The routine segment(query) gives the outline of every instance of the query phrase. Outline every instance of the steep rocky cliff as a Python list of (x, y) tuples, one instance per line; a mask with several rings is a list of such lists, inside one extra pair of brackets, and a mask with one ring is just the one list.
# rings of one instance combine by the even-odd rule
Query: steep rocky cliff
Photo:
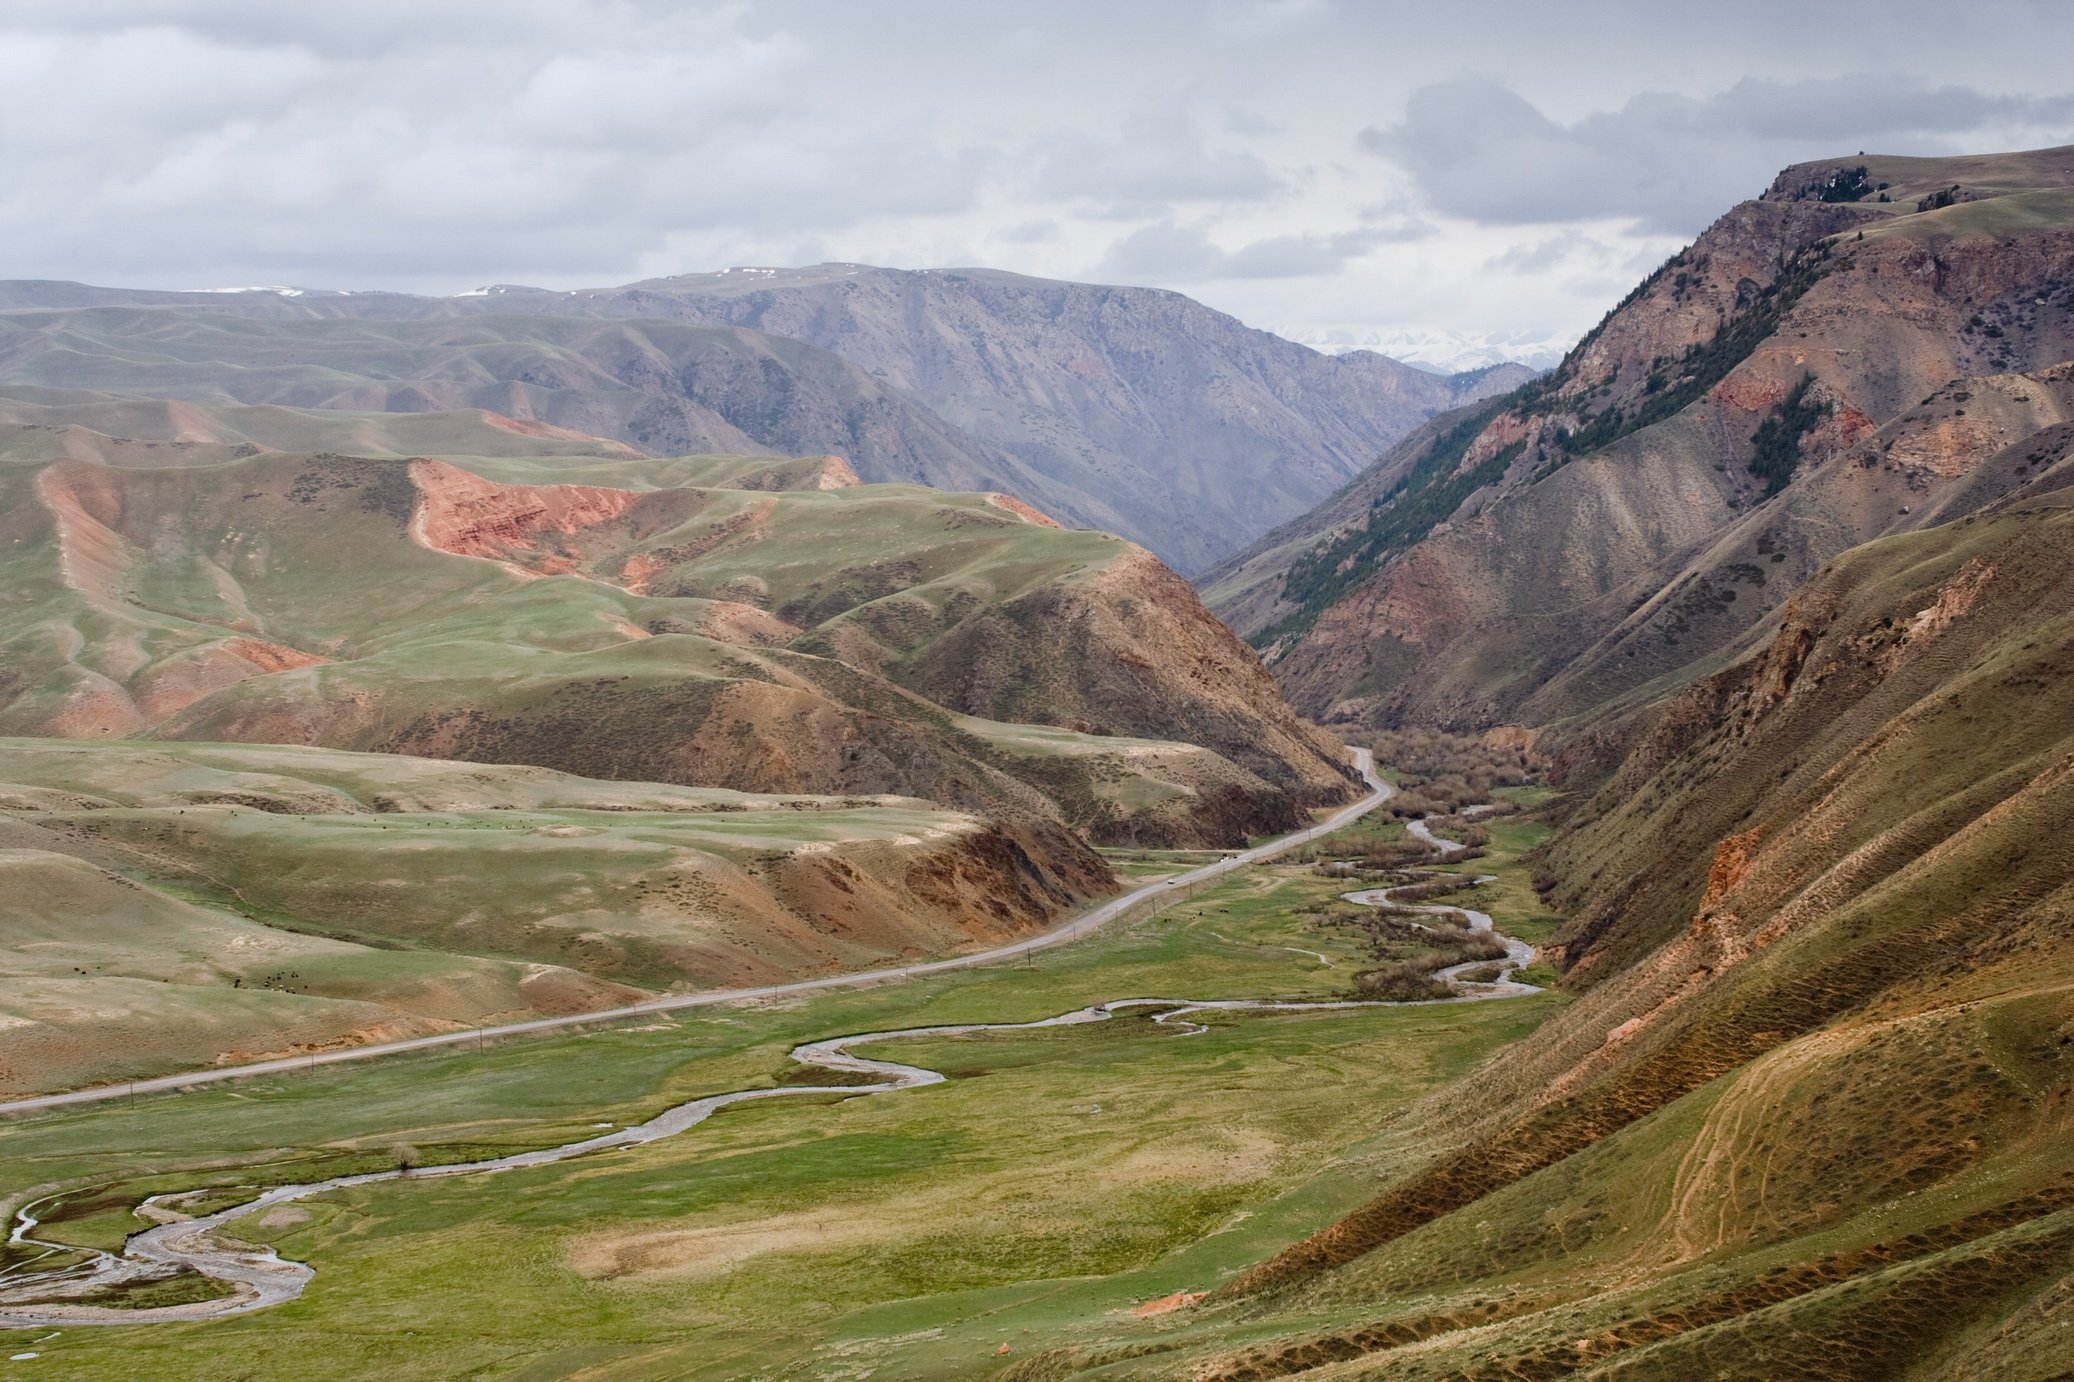
[(1642, 703), (1722, 665), (1800, 583), (1843, 550), (1881, 535), (1919, 528), (1989, 499), (2063, 441), (2054, 430), (2074, 401), (2064, 363), (2074, 352), (2074, 151), (1966, 160), (1865, 159), (1862, 201), (1826, 199), (1859, 162), (1789, 168), (1762, 199), (1737, 207), (1634, 291), (1552, 374), (1501, 403), (1432, 423), (1315, 515), (1205, 579), (1210, 603), (1262, 646), (1296, 704), (1311, 714), (1373, 722), (1428, 721), (1469, 728), (1515, 719), (1547, 722)]
[(1222, 1289), (1250, 1338), (1166, 1370), (1189, 1378), (1386, 1377), (2050, 1378), (2074, 1266), (2074, 1005), (2074, 698), (2074, 335), (2074, 150), (1967, 160), (1858, 159), (1793, 168), (1639, 289), (1543, 384), (1479, 412), (1438, 421), (1305, 529), (1289, 530), (1219, 578), (1301, 697), (1347, 718), (1540, 723), (1558, 758), (1534, 887), (1567, 919), (1543, 950), (1573, 1000), (1458, 1088), (1407, 1115), (1369, 1202)]

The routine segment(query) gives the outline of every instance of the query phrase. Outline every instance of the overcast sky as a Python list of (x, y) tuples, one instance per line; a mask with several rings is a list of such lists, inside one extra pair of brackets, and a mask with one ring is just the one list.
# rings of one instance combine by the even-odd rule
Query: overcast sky
[(975, 0), (682, 4), (645, 0), (358, 0), (10, 0), (0, 11), (0, 275), (163, 287), (287, 284), (451, 292), (497, 281), (575, 287), (738, 265), (850, 260), (911, 267), (979, 264), (1051, 276), (1173, 287), (1296, 339), (1369, 343), (1416, 355), (1421, 341), (1495, 340), (1517, 353), (1575, 338), (1645, 271), (1788, 162), (1837, 153), (1978, 151), (2074, 142), (2074, 5), (2055, 0), (1679, 5), (1618, 0), (1418, 6), (1333, 0)]

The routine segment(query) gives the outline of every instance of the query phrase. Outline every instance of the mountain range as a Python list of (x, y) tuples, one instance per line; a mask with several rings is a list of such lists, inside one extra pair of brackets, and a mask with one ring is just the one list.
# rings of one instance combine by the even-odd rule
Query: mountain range
[[(1886, 535), (1923, 529), (2038, 487), (2060, 459), (2069, 395), (2067, 305), (2074, 292), (2074, 240), (2064, 224), (2074, 189), (2074, 152), (2053, 151), (1971, 159), (1881, 159), (1788, 168), (1762, 197), (1735, 208), (1646, 280), (1549, 375), (1513, 396), (1427, 424), (1326, 504), (1203, 578), (1211, 607), (1264, 648), (1297, 704), (1315, 717), (1380, 723), (1401, 718), (1475, 729), (1515, 719), (1546, 724), (1651, 700), (1746, 653), (1800, 586), (1845, 549)], [(1886, 202), (1825, 199), (1824, 187), (1859, 170)]]
[[(1646, 278), (1552, 369), (1439, 378), (1371, 355), (1320, 356), (1170, 295), (961, 270), (751, 269), (568, 294), (507, 286), (447, 299), (284, 290), (175, 295), (22, 281), (0, 286), (0, 725), (0, 857), (8, 927), (0, 1074), (22, 1090), (887, 961), (1027, 932), (1118, 886), (1119, 846), (1224, 847), (1298, 825), (1357, 790), (1336, 742), (1449, 742), (1543, 765), (1488, 907), (1544, 929), (1542, 993), (1513, 1038), (1420, 1087), (1285, 1199), (1218, 1198), (1157, 1270), (1239, 1227), (1249, 1263), (1134, 1310), (1074, 1315), (1041, 1267), (1049, 1339), (988, 1339), (1000, 1382), (1107, 1377), (2045, 1379), (2064, 1376), (2074, 1245), (2074, 147), (1964, 158), (1853, 157), (1793, 165)], [(1348, 873), (1406, 846), (1380, 831), (1298, 879), (1329, 918)], [(1329, 1079), (1417, 1044), (1464, 1009), (1416, 1008), (1387, 1045), (1332, 1049)], [(1200, 1054), (1225, 1117), (1239, 1048), (1204, 1025), (1158, 1037)], [(1318, 961), (1328, 953), (1217, 932), (1220, 948)], [(1150, 957), (1180, 931), (1148, 917), (1123, 943)], [(917, 1315), (884, 1312), (871, 1328), (915, 1340)], [(1143, 1175), (1178, 1182), (1198, 1144)]]
[(287, 289), (178, 293), (35, 281), (0, 282), (0, 385), (87, 387), (136, 397), (410, 412), (467, 406), (599, 434), (661, 456), (699, 451), (843, 454), (866, 481), (905, 480), (953, 489), (1006, 490), (1075, 526), (1102, 528), (1139, 541), (1185, 574), (1201, 569), (1332, 492), (1429, 415), (1518, 385), (1531, 371), (1504, 363), (1444, 377), (1363, 350), (1330, 356), (1258, 330), (1173, 292), (1058, 282), (980, 269), (908, 271), (836, 263), (804, 269), (743, 269), (566, 293), (503, 285), (452, 298)]

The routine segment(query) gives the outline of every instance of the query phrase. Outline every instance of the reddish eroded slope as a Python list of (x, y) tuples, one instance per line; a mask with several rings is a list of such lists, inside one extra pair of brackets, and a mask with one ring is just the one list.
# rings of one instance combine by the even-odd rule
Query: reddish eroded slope
[[(683, 458), (603, 467), (617, 484), (588, 484), (595, 458), (512, 468), (529, 482), (507, 484), (434, 458), (381, 460), (323, 453), (122, 469), (74, 462), (0, 478), (36, 496), (0, 548), (49, 589), (60, 616), (0, 625), (15, 662), (0, 683), (0, 726), (10, 730), (308, 744), (547, 766), (590, 775), (762, 791), (920, 795), (970, 811), (1064, 819), (1096, 836), (1215, 845), (1299, 823), (1304, 806), (1342, 799), (1350, 787), (1337, 751), (1296, 722), (1257, 662), (1154, 557), (1106, 535), (1062, 529), (1015, 505), (906, 487), (857, 487), (840, 459)], [(945, 709), (1164, 742), (1155, 745), (1068, 741), (960, 722)], [(961, 680), (948, 707), (932, 689), (943, 669)], [(1058, 692), (1037, 697), (1023, 668)]]
[[(785, 608), (800, 625), (736, 602), (713, 606), (685, 629), (749, 646), (772, 646), (817, 624), (826, 630), (814, 648), (873, 676), (883, 675), (956, 710), (990, 719), (1056, 725), (1104, 734), (1183, 739), (1212, 749), (1257, 776), (1244, 806), (1226, 806), (1254, 831), (1295, 825), (1301, 806), (1341, 800), (1348, 786), (1339, 751), (1291, 716), (1258, 659), (1205, 611), (1191, 588), (1143, 549), (1121, 548), (1118, 555), (1085, 579), (1051, 585), (944, 626), (912, 648), (888, 650), (864, 632), (899, 602), (930, 623), (939, 617), (932, 605), (899, 592), (847, 620), (835, 599), (836, 620), (823, 620), (814, 600)], [(576, 485), (499, 485), (445, 463), (420, 460), (410, 470), (422, 499), (411, 531), (433, 550), (497, 561), (524, 575), (604, 573), (635, 593), (652, 595), (718, 546), (755, 540), (777, 501), (763, 501), (689, 538), (627, 554), (668, 520), (688, 517), (702, 506), (696, 491), (637, 492)], [(814, 782), (817, 790), (860, 790), (857, 783), (817, 765), (827, 754), (752, 717), (735, 716), (739, 738), (709, 746), (700, 756), (708, 772), (755, 746), (760, 768), (725, 778), (729, 785), (755, 790)], [(1060, 526), (1021, 500), (990, 493), (985, 502), (1037, 527)], [(798, 698), (800, 691), (741, 686), (727, 693), (735, 701)], [(452, 752), (437, 735), (395, 745), (416, 752)], [(1277, 790), (1291, 793), (1282, 810), (1261, 817), (1259, 804)], [(781, 726), (806, 713), (803, 707), (768, 717)], [(673, 777), (690, 766), (650, 769)]]
[(830, 490), (854, 487), (864, 483), (845, 457), (831, 454), (823, 458), (822, 464), (810, 487), (819, 490)]
[(1048, 586), (974, 615), (886, 670), (891, 678), (950, 708), (987, 718), (1062, 726), (1096, 734), (1176, 738), (1207, 747), (1291, 795), (1291, 807), (1343, 800), (1349, 784), (1341, 750), (1291, 712), (1259, 658), (1205, 609), (1191, 587), (1144, 549), (1130, 548), (1083, 579)]
[(522, 576), (569, 574), (579, 570), (579, 555), (564, 541), (615, 522), (650, 496), (639, 491), (564, 484), (538, 486), (498, 484), (446, 462), (422, 459), (410, 462), (410, 474), (421, 498), (411, 528), (418, 541), (435, 551), (496, 561)]
[(329, 659), (260, 637), (250, 616), (219, 618), (215, 627), (239, 632), (222, 638), (209, 629), (172, 643), (152, 637), (134, 588), (149, 557), (150, 534), (125, 532), (130, 512), (124, 473), (87, 461), (60, 461), (37, 473), (34, 493), (53, 524), (55, 573), (99, 616), (101, 637), (92, 638), (76, 623), (60, 629), (57, 642), (70, 687), (41, 728), (62, 735), (100, 736), (137, 733), (216, 691), (250, 677), (323, 664)]
[(582, 443), (595, 446), (601, 454), (632, 457), (641, 454), (622, 443), (535, 419), (522, 419), (491, 411), (482, 411), (482, 420), (490, 427), (522, 436)]
[(125, 571), (135, 562), (126, 539), (117, 531), (123, 513), (119, 476), (105, 467), (82, 461), (58, 463), (44, 468), (37, 477), (37, 495), (56, 523), (58, 572), (69, 587), (99, 604), (119, 603)]
[(1042, 526), (1057, 528), (1063, 526), (1034, 506), (1013, 496), (999, 493), (991, 493), (986, 496), (987, 502), (992, 506), (1013, 514), (1026, 522)]

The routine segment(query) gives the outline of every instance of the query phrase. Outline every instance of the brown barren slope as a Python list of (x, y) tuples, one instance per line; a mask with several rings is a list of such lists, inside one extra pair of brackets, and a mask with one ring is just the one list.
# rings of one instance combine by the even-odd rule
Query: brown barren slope
[[(1271, 645), (1271, 662), (1300, 709), (1325, 718), (1480, 727), (1512, 720), (1545, 722), (1647, 701), (1722, 666), (1796, 587), (1844, 549), (1887, 533), (1909, 531), (1995, 496), (1974, 480), (2007, 447), (2065, 418), (2070, 400), (2066, 363), (2074, 354), (2074, 216), (2005, 215), (2021, 187), (2054, 197), (2074, 183), (2074, 153), (2054, 150), (1996, 160), (1864, 160), (1872, 183), (1891, 182), (1893, 201), (1826, 202), (1812, 191), (1837, 165), (1789, 168), (1762, 199), (1737, 207), (1644, 283), (1549, 376), (1470, 424), (1459, 448), (1436, 447), (1437, 428), (1396, 451), (1312, 521), (1208, 580), (1213, 606)], [(1971, 201), (1918, 212), (1916, 184), (1978, 177)], [(1439, 497), (1451, 476), (1484, 480), (1405, 529), (1387, 530), (1398, 510)], [(1762, 455), (1756, 439), (1769, 425), (1777, 441)]]

